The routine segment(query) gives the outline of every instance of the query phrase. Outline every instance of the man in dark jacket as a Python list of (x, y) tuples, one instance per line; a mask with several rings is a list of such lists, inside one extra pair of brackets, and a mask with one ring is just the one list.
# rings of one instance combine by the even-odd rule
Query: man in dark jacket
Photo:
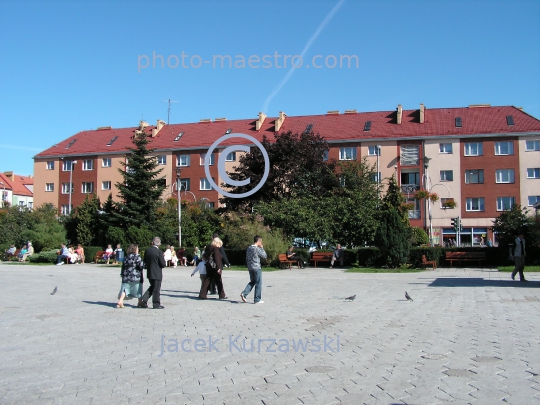
[(526, 248), (525, 241), (523, 232), (520, 232), (517, 239), (516, 238), (514, 242), (512, 248), (512, 256), (515, 263), (515, 267), (513, 271), (511, 277), (513, 281), (517, 273), (519, 273), (520, 281), (524, 282), (529, 281), (525, 279), (523, 272), (525, 266)]
[(147, 278), (150, 284), (148, 289), (143, 296), (139, 307), (148, 308), (148, 301), (152, 295), (153, 309), (164, 309), (160, 302), (160, 292), (163, 275), (162, 269), (167, 266), (166, 265), (163, 254), (159, 248), (161, 241), (159, 237), (153, 237), (152, 246), (145, 251), (144, 258), (145, 267), (147, 268)]

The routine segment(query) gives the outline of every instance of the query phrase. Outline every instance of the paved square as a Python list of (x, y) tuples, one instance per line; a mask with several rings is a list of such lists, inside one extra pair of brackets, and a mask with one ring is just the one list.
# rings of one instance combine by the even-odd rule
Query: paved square
[[(287, 270), (263, 273), (263, 305), (252, 305), (253, 292), (243, 304), (238, 297), (248, 280), (247, 272), (225, 271), (224, 284), (229, 300), (195, 300), (200, 280), (190, 276), (191, 268), (166, 269), (163, 283), (162, 310), (135, 309), (136, 300), (128, 301), (125, 309), (115, 309), (116, 295), (120, 287), (119, 269), (93, 265), (27, 266), (0, 264), (0, 274), (5, 288), (0, 313), (0, 404), (416, 404), (540, 404), (540, 275), (528, 273), (529, 283), (512, 282), (509, 274), (487, 269), (447, 269), (405, 274), (349, 274), (336, 269)], [(405, 290), (415, 301), (405, 301)], [(353, 302), (342, 298), (357, 294)], [(50, 295), (56, 285), (58, 293)]]

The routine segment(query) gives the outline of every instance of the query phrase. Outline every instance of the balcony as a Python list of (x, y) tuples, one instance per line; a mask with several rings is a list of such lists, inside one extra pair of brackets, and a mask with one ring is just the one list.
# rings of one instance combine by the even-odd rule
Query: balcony
[(402, 193), (407, 194), (413, 194), (420, 189), (420, 185), (418, 184), (403, 184), (402, 183), (401, 188)]

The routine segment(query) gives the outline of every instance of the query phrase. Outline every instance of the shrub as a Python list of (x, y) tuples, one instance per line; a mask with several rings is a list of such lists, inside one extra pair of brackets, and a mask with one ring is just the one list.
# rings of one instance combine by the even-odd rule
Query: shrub
[(37, 254), (36, 253), (28, 257), (27, 260), (32, 263), (49, 263), (53, 264), (56, 263), (57, 257), (57, 250), (59, 249), (51, 249), (53, 250), (42, 251), (41, 253)]
[(424, 229), (417, 227), (412, 227), (411, 230), (412, 233), (411, 238), (411, 245), (413, 246), (417, 246), (428, 245), (429, 243), (429, 237), (425, 231)]

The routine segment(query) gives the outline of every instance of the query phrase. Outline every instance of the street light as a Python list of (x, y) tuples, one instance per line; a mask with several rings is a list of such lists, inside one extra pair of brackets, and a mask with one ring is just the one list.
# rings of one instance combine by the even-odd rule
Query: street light
[(377, 161), (377, 174), (376, 172), (377, 180), (377, 191), (378, 199), (380, 199), (380, 177), (379, 173), (380, 173), (379, 163), (379, 159), (380, 155), (381, 147), (380, 145), (376, 145)]
[[(424, 155), (423, 160), (425, 170), (424, 174), (425, 178), (424, 183), (424, 187), (428, 193), (431, 189), (428, 173), (429, 161), (432, 159)], [(431, 200), (428, 196), (427, 200), (429, 220), (429, 234), (430, 246), (433, 247), (433, 242), (432, 219), (431, 204)]]
[(183, 247), (182, 246), (181, 239), (181, 185), (180, 178), (181, 172), (181, 168), (179, 165), (176, 169), (176, 181), (178, 197), (178, 234), (179, 248)]
[(72, 198), (73, 188), (72, 177), (74, 165), (78, 162), (75, 160), (73, 161), (69, 161), (71, 162), (70, 167), (70, 176), (69, 187), (70, 191), (69, 193), (68, 210), (69, 214), (71, 214), (72, 208)]

